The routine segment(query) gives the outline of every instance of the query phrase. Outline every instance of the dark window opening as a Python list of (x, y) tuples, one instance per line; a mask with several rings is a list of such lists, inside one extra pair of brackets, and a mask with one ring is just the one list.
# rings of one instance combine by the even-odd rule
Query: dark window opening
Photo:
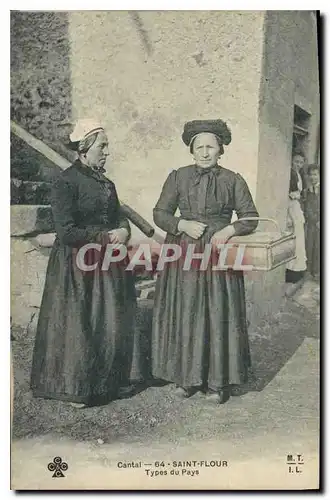
[(311, 116), (310, 114), (298, 106), (296, 104), (294, 107), (294, 114), (293, 137), (293, 142), (292, 147), (294, 153), (298, 151), (304, 153), (306, 156), (309, 137), (309, 128)]

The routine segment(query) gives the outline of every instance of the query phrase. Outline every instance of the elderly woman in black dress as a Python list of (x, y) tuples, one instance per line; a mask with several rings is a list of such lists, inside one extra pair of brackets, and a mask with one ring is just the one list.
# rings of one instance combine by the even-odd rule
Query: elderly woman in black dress
[[(176, 383), (178, 396), (188, 397), (201, 389), (206, 392), (210, 400), (222, 404), (232, 395), (240, 395), (245, 390), (242, 386), (247, 380), (250, 357), (246, 318), (244, 280), (242, 271), (214, 271), (210, 265), (204, 271), (193, 265), (188, 271), (183, 269), (181, 259), (166, 265), (160, 275), (157, 284), (153, 323), (153, 335), (152, 368), (154, 377)], [(186, 247), (190, 243), (197, 243), (200, 252), (207, 243), (214, 245), (224, 244), (234, 235), (244, 235), (253, 232), (257, 225), (257, 221), (239, 221), (240, 218), (259, 217), (247, 184), (240, 175), (220, 166), (218, 160), (224, 151), (223, 146), (231, 143), (231, 132), (222, 120), (197, 120), (185, 124), (182, 138), (194, 157), (194, 164), (180, 168), (170, 173), (163, 187), (162, 192), (154, 210), (154, 222), (167, 233), (166, 242)], [(239, 219), (231, 224), (233, 210)], [(178, 207), (181, 216), (174, 215)]]
[[(114, 183), (103, 175), (105, 162), (109, 153), (107, 136), (102, 126), (92, 120), (80, 120), (71, 136), (71, 147), (78, 152), (78, 160), (62, 173), (54, 186), (52, 198), (52, 208), (57, 236), (50, 256), (35, 341), (31, 380), (31, 388), (35, 397), (50, 398), (66, 401), (77, 407), (105, 403), (116, 397), (121, 386), (127, 386), (131, 363), (135, 307), (136, 302), (133, 278), (125, 269), (125, 261), (110, 264), (105, 270), (101, 269), (102, 257), (107, 244), (125, 245), (131, 235), (128, 221), (121, 216), (119, 202)], [(86, 272), (77, 259), (78, 250), (91, 243), (98, 244), (97, 248), (86, 253), (84, 262), (96, 270)]]

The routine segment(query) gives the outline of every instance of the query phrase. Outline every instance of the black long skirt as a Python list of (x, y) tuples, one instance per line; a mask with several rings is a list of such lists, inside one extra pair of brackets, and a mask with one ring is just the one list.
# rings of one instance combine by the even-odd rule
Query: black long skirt
[(56, 241), (49, 260), (36, 335), (33, 357), (31, 379), (31, 387), (35, 397), (50, 398), (88, 404), (104, 403), (116, 396), (119, 387), (128, 383), (132, 357), (134, 324), (136, 303), (134, 281), (131, 273), (125, 270), (125, 263), (110, 266), (109, 271), (102, 271), (99, 267), (94, 271), (84, 272), (77, 268), (74, 249), (67, 246), (60, 246)]
[(307, 264), (307, 268), (310, 273), (314, 276), (319, 276), (320, 272), (320, 230), (317, 226), (317, 220), (313, 220), (311, 221), (307, 221), (306, 228), (306, 244)]
[[(179, 260), (167, 265), (161, 273), (157, 281), (152, 334), (152, 376), (175, 383), (183, 387), (193, 387), (206, 386), (213, 390), (218, 390), (231, 384), (242, 384), (247, 382), (250, 363), (250, 355), (247, 329), (244, 279), (242, 271), (213, 271), (210, 264), (204, 272), (196, 266), (187, 271), (183, 270), (183, 261)], [(183, 238), (188, 243), (197, 242), (185, 235), (181, 237), (167, 236), (167, 242), (182, 245)]]

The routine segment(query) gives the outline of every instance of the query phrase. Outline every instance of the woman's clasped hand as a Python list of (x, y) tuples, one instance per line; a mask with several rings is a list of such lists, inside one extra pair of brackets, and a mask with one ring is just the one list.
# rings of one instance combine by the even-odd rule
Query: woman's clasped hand
[(125, 244), (127, 241), (129, 236), (129, 232), (124, 228), (118, 228), (108, 232), (109, 236), (109, 240), (111, 244)]
[(183, 232), (185, 233), (192, 238), (197, 239), (198, 239), (202, 236), (206, 229), (207, 225), (201, 222), (191, 220), (187, 220), (181, 219), (178, 224), (178, 228), (179, 232)]

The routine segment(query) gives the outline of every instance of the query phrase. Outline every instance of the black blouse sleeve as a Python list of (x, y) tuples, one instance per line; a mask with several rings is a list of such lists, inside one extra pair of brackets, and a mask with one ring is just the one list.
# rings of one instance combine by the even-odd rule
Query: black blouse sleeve
[(53, 184), (51, 199), (52, 212), (57, 236), (62, 244), (77, 247), (87, 243), (93, 242), (102, 244), (103, 245), (109, 243), (109, 236), (107, 231), (101, 231), (93, 226), (88, 226), (83, 228), (77, 227), (74, 220), (75, 200), (75, 186), (61, 175), (60, 175)]
[(131, 228), (128, 220), (121, 211), (120, 208), (120, 203), (115, 186), (113, 183), (113, 188), (117, 202), (117, 204), (119, 216), (118, 228), (123, 228), (127, 230), (128, 232), (128, 239), (130, 238), (131, 234)]
[(180, 217), (174, 216), (175, 212), (178, 207), (178, 194), (176, 178), (177, 172), (173, 170), (169, 175), (164, 184), (162, 190), (160, 197), (153, 211), (153, 218), (156, 225), (165, 231), (173, 235), (177, 234), (178, 230), (177, 228)]
[(244, 235), (252, 233), (256, 228), (258, 224), (258, 221), (239, 221), (240, 218), (251, 217), (260, 217), (254, 203), (249, 189), (247, 184), (243, 178), (240, 174), (236, 174), (236, 178), (234, 186), (234, 209), (236, 212), (238, 218), (239, 219), (232, 224), (235, 230), (235, 235)]

